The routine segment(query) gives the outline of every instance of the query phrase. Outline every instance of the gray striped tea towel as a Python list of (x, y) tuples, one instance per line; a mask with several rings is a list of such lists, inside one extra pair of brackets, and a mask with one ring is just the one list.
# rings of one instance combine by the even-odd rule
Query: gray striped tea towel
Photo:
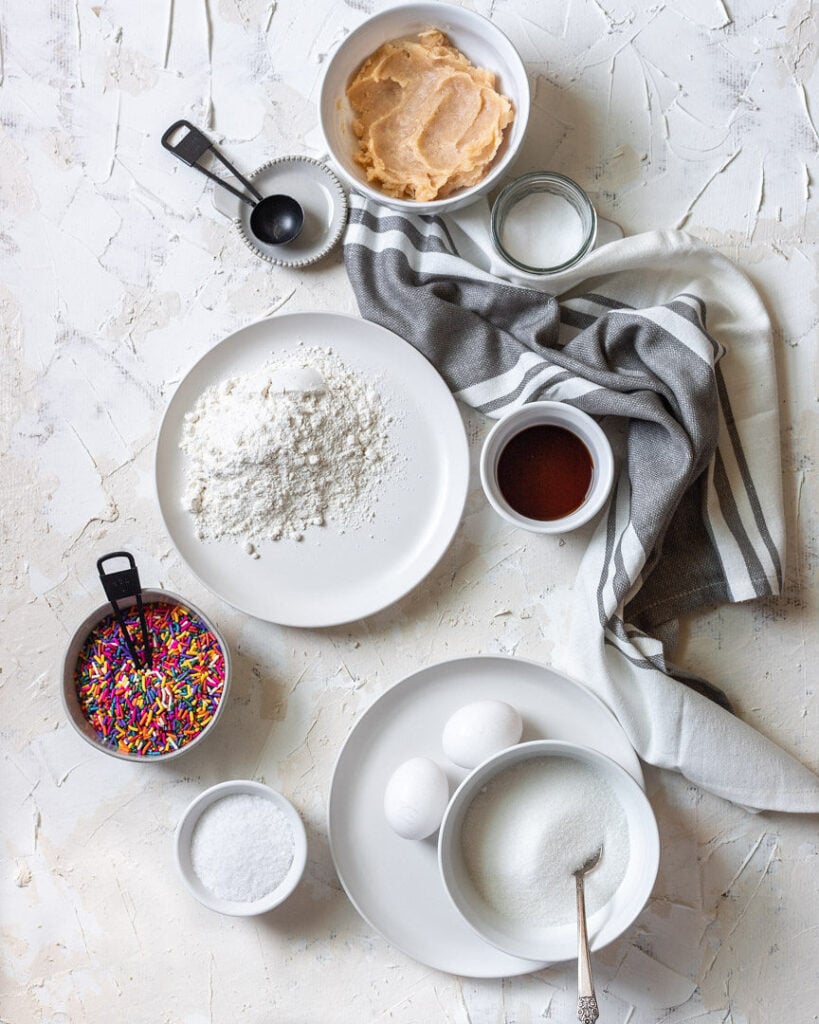
[(600, 418), (613, 444), (619, 469), (612, 497), (589, 542), (575, 584), (572, 634), (559, 656), (559, 666), (594, 690), (618, 717), (640, 756), (650, 764), (678, 770), (701, 787), (752, 809), (819, 812), (819, 777), (719, 704), (719, 691), (671, 663), (678, 616), (712, 603), (741, 601), (778, 593), (782, 585), (784, 541), (776, 387), (769, 318), (754, 287), (730, 261), (683, 232), (653, 232), (601, 245), (578, 268), (548, 280), (511, 278), (507, 267), (491, 256), (485, 201), (448, 216), (404, 216), (353, 194), (344, 251), (346, 266), (362, 315), (403, 336), (435, 365), (458, 399), (494, 417), (536, 398), (566, 401)]

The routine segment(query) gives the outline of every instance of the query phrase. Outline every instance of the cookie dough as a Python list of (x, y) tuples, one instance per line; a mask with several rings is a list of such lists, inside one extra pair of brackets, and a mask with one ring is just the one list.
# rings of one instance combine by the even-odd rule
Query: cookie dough
[(413, 40), (398, 39), (381, 45), (364, 63), (348, 87), (347, 95), (355, 116), (353, 129), (361, 145), (355, 159), (364, 168), (368, 181), (394, 198), (427, 201), (446, 197), (458, 189), (473, 186), (483, 178), (502, 141), (504, 129), (515, 119), (511, 101), (496, 90), (494, 72), (473, 66), (439, 29), (428, 29)]

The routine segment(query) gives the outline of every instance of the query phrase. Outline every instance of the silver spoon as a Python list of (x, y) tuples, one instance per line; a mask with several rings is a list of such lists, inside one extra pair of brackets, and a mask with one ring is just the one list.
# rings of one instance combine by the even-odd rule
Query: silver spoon
[(599, 1012), (594, 990), (588, 942), (585, 905), (584, 879), (586, 875), (597, 867), (602, 857), (603, 848), (602, 846), (574, 872), (576, 887), (578, 926), (578, 993), (577, 1016), (581, 1024), (595, 1024), (599, 1016)]
[[(304, 211), (296, 199), (282, 194), (263, 197), (255, 187), (237, 171), (202, 132), (185, 120), (179, 120), (167, 129), (161, 140), (163, 146), (189, 166), (193, 167), (252, 207), (250, 218), (250, 229), (261, 242), (273, 245), (285, 244), (294, 240), (301, 232), (304, 222)], [(240, 191), (200, 164), (199, 160), (207, 151), (211, 151), (245, 187), (252, 195)], [(175, 142), (170, 141), (182, 129), (187, 129), (186, 134)]]

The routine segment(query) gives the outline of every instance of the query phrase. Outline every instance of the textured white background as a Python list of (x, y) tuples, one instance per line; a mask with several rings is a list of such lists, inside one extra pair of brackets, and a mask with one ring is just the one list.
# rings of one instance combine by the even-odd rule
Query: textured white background
[[(15, 0), (0, 8), (0, 328), (2, 336), (2, 627), (0, 820), (2, 824), (0, 1020), (11, 1024), (126, 1021), (130, 1024), (449, 1022), (456, 1024), (574, 1019), (574, 971), (560, 966), (517, 980), (474, 983), (431, 971), (392, 949), (357, 917), (334, 877), (323, 820), (333, 758), (356, 717), (386, 687), (419, 666), (459, 654), (500, 651), (551, 661), (565, 633), (567, 598), (587, 533), (565, 539), (531, 538), (500, 523), (474, 486), (458, 538), (432, 577), (399, 605), (349, 628), (313, 632), (282, 629), (245, 618), (204, 591), (179, 561), (159, 521), (152, 483), (153, 442), (165, 403), (181, 375), (217, 338), (279, 308), (356, 311), (339, 256), (301, 273), (271, 268), (254, 258), (212, 207), (208, 186), (158, 147), (161, 131), (179, 116), (212, 128), (238, 163), (250, 169), (283, 152), (323, 156), (314, 105), (321, 64), (339, 38), (383, 4), (374, 0), (60, 0), (32, 5)], [(813, 767), (819, 766), (816, 694), (816, 370), (819, 95), (816, 16), (809, 0), (657, 0), (489, 0), (475, 6), (511, 35), (531, 71), (534, 105), (520, 171), (542, 166), (570, 174), (589, 189), (601, 212), (631, 233), (654, 227), (685, 227), (738, 261), (759, 285), (775, 321), (789, 550), (786, 591), (778, 600), (720, 610), (685, 625), (680, 661), (724, 686), (745, 717)], [(654, 897), (634, 927), (596, 959), (602, 1020), (621, 1024), (814, 1021), (818, 1004), (819, 846), (816, 820), (746, 814), (667, 775), (649, 772), (649, 791), (662, 828), (663, 858)], [(189, 758), (158, 768), (124, 765), (89, 750), (61, 718), (56, 667), (66, 639), (100, 595), (94, 558), (122, 546), (136, 552), (145, 585), (164, 585), (203, 606), (225, 632), (235, 656), (234, 694), (217, 733)], [(310, 859), (304, 884), (281, 911), (251, 922), (219, 918), (183, 893), (172, 866), (171, 836), (180, 811), (198, 791), (224, 778), (253, 776), (283, 789), (302, 811), (309, 831)], [(467, 422), (474, 452), (486, 426), (471, 414)]]

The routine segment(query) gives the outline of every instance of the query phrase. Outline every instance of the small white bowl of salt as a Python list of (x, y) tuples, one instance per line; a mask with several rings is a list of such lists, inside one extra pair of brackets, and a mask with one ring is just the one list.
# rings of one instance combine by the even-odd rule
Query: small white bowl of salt
[(251, 916), (268, 912), (283, 902), (298, 885), (306, 865), (307, 843), (303, 822), (294, 806), (279, 792), (261, 783), (249, 780), (230, 780), (207, 789), (188, 806), (177, 827), (175, 839), (176, 860), (183, 879), (191, 893), (209, 909), (231, 916)]
[(621, 935), (633, 922), (649, 898), (657, 874), (660, 848), (656, 821), (648, 799), (640, 786), (622, 767), (598, 751), (561, 741), (537, 740), (513, 746), (485, 760), (466, 777), (451, 799), (439, 832), (439, 867), (449, 898), (466, 922), (486, 941), (509, 954), (536, 961), (559, 962), (577, 956), (577, 920), (575, 872), (602, 846), (601, 862), (585, 879), (588, 931), (592, 950), (600, 949)]

